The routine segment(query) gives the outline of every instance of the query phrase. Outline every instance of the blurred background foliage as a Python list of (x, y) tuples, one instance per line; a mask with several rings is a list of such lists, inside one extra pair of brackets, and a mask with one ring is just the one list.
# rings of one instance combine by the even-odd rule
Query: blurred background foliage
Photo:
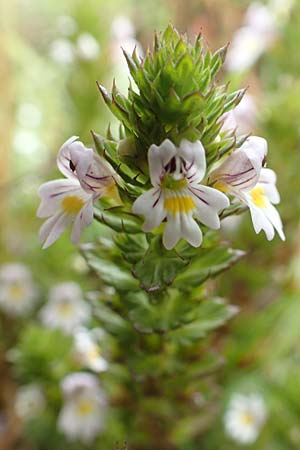
[[(96, 79), (109, 88), (114, 77), (121, 88), (126, 89), (128, 75), (120, 50), (125, 40), (137, 40), (145, 52), (151, 42), (153, 30), (163, 29), (169, 21), (191, 36), (202, 31), (210, 47), (215, 49), (231, 40), (234, 32), (241, 24), (249, 0), (113, 0), (109, 1), (99, 0), (0, 0), (0, 129), (1, 133), (0, 164), (0, 263), (23, 262), (30, 268), (39, 287), (40, 306), (46, 299), (49, 288), (60, 281), (71, 280), (79, 282), (84, 291), (92, 291), (97, 288), (97, 282), (87, 271), (84, 261), (65, 235), (50, 249), (42, 252), (36, 236), (40, 223), (35, 217), (38, 201), (36, 190), (41, 183), (57, 175), (55, 159), (58, 148), (71, 134), (77, 134), (86, 144), (91, 144), (90, 129), (104, 133), (109, 121), (113, 120), (97, 90)], [(282, 199), (280, 209), (288, 242), (267, 242), (263, 236), (254, 234), (248, 213), (238, 222), (224, 227), (223, 237), (248, 253), (241, 262), (210, 285), (211, 293), (216, 291), (240, 308), (240, 313), (225, 328), (213, 335), (211, 346), (226, 354), (224, 364), (218, 374), (218, 387), (214, 386), (214, 412), (207, 414), (204, 397), (201, 392), (195, 400), (196, 411), (189, 421), (182, 422), (174, 432), (173, 440), (177, 448), (184, 450), (234, 450), (242, 447), (224, 434), (222, 418), (230, 397), (235, 392), (259, 392), (265, 400), (268, 411), (268, 419), (258, 440), (249, 447), (258, 450), (300, 450), (300, 330), (299, 326), (300, 308), (300, 178), (298, 172), (300, 165), (300, 82), (299, 77), (300, 3), (296, 0), (294, 9), (272, 48), (263, 55), (252, 70), (232, 77), (233, 87), (249, 86), (248, 92), (255, 97), (258, 113), (253, 133), (267, 138), (269, 145), (269, 163), (278, 175), (278, 184)], [(1, 319), (0, 342), (0, 414), (8, 417), (7, 429), (0, 428), (0, 450), (111, 449), (126, 436), (126, 420), (112, 407), (107, 418), (107, 432), (92, 446), (77, 443), (69, 444), (55, 429), (56, 419), (61, 403), (59, 383), (63, 376), (77, 367), (70, 357), (71, 340), (58, 331), (45, 330), (33, 316), (16, 322), (2, 315)], [(47, 392), (48, 408), (25, 426), (15, 422), (12, 404), (17, 385), (40, 382)], [(102, 231), (96, 222), (85, 232), (84, 241), (97, 236)], [(103, 373), (103, 384), (112, 394), (118, 392), (118, 386)], [(108, 352), (114, 344), (107, 342)]]

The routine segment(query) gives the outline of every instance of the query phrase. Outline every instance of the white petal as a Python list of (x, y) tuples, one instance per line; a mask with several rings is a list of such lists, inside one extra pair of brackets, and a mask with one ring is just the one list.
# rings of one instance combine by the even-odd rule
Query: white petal
[(272, 240), (274, 238), (275, 234), (273, 226), (266, 216), (263, 210), (257, 207), (251, 203), (249, 203), (249, 206), (253, 225), (254, 229), (257, 234), (263, 229), (265, 233), (268, 240)]
[(284, 235), (282, 222), (279, 214), (275, 207), (270, 203), (268, 203), (267, 207), (264, 209), (266, 216), (278, 233), (280, 237), (284, 242), (285, 240), (285, 235)]
[(186, 178), (190, 181), (197, 183), (201, 181), (205, 174), (206, 170), (206, 166), (205, 151), (203, 146), (200, 141), (190, 142), (185, 139), (183, 139), (180, 144), (177, 154), (185, 160), (186, 164), (187, 171)]
[(163, 169), (172, 158), (177, 154), (177, 150), (175, 146), (169, 139), (166, 139), (158, 146), (154, 144), (150, 146), (148, 153), (148, 157), (150, 177), (152, 185), (156, 187), (160, 185), (160, 177), (162, 173)]
[(196, 186), (191, 186), (190, 190), (193, 194), (193, 199), (196, 204), (196, 211), (195, 216), (204, 224), (212, 229), (216, 229), (220, 228), (219, 212), (230, 205), (229, 199), (221, 192), (213, 188), (207, 186), (200, 185)]
[(86, 203), (76, 217), (72, 229), (71, 237), (71, 241), (75, 244), (79, 242), (83, 228), (84, 228), (91, 224), (91, 223), (93, 219), (93, 204), (92, 197), (89, 202)]
[(67, 178), (76, 179), (76, 174), (71, 170), (70, 165), (69, 149), (72, 144), (78, 139), (78, 136), (73, 136), (67, 140), (62, 146), (59, 151), (57, 157), (57, 165), (62, 174), (66, 176)]
[(221, 116), (220, 121), (220, 122), (223, 121), (221, 132), (225, 132), (227, 133), (232, 132), (236, 130), (238, 126), (234, 111), (229, 111)]
[(42, 249), (46, 249), (56, 241), (71, 222), (72, 220), (71, 218), (62, 213), (58, 213), (47, 220), (41, 227), (39, 237), (41, 241), (45, 241)]
[(143, 231), (149, 231), (159, 226), (166, 216), (166, 212), (164, 208), (163, 194), (159, 189), (152, 188), (137, 199), (135, 201), (132, 207), (133, 214), (137, 214), (145, 216), (145, 222), (143, 226)]
[(274, 204), (279, 204), (280, 202), (280, 196), (278, 191), (276, 187), (276, 180), (277, 178), (275, 173), (272, 169), (262, 168), (258, 182), (258, 183), (262, 185), (264, 189), (266, 195), (269, 200)]
[(181, 237), (181, 231), (180, 214), (178, 213), (176, 214), (168, 214), (167, 221), (163, 236), (163, 243), (166, 249), (170, 250), (175, 247), (175, 246)]
[(254, 137), (250, 137), (240, 148), (227, 157), (223, 163), (215, 170), (210, 174), (210, 180), (213, 184), (218, 181), (225, 184), (234, 191), (245, 190), (250, 190), (257, 184), (260, 174), (262, 168), (262, 164), (267, 152), (267, 143), (264, 138)]
[(186, 239), (187, 242), (191, 245), (195, 247), (199, 247), (201, 245), (202, 241), (202, 233), (200, 228), (196, 221), (192, 218), (192, 215), (181, 214), (181, 232), (182, 238)]
[(61, 202), (63, 198), (71, 193), (75, 195), (82, 192), (81, 186), (78, 181), (69, 179), (60, 179), (56, 180), (50, 181), (41, 185), (38, 191), (38, 193), (41, 198), (41, 203), (39, 207), (37, 212), (37, 216), (41, 218), (48, 217), (56, 213), (61, 207)]

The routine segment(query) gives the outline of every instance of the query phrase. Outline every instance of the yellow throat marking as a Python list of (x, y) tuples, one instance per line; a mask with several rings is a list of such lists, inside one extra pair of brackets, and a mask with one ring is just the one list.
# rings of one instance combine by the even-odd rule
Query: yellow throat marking
[(175, 215), (177, 213), (187, 213), (195, 208), (195, 204), (192, 198), (188, 196), (177, 197), (173, 196), (175, 197), (169, 197), (165, 199), (164, 204), (165, 209), (169, 212)]
[(244, 425), (250, 425), (254, 423), (254, 417), (249, 413), (246, 412), (242, 414), (241, 421)]
[(222, 192), (227, 193), (229, 190), (229, 188), (227, 184), (220, 181), (218, 181), (214, 183), (213, 187), (218, 190)]
[(64, 211), (67, 215), (76, 214), (78, 214), (84, 205), (84, 202), (80, 197), (72, 195), (73, 196), (68, 196), (64, 197), (61, 204)]
[(94, 411), (94, 406), (95, 408), (94, 402), (90, 400), (83, 400), (79, 402), (78, 408), (79, 414), (82, 416), (86, 416), (90, 414)]
[(9, 292), (12, 299), (17, 301), (21, 300), (24, 294), (24, 290), (23, 289), (18, 283), (14, 284), (9, 288)]
[(252, 201), (257, 207), (262, 208), (266, 207), (267, 203), (267, 200), (265, 195), (265, 191), (263, 187), (262, 186), (258, 186), (254, 188), (250, 191), (250, 193)]
[(71, 315), (73, 311), (73, 307), (70, 303), (66, 302), (64, 302), (60, 305), (59, 306), (59, 312), (63, 317), (67, 317)]

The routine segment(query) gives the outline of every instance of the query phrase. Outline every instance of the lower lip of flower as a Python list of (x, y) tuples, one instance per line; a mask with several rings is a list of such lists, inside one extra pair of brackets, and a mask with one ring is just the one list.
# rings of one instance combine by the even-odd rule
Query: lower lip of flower
[(62, 200), (61, 205), (64, 211), (67, 215), (74, 214), (78, 214), (84, 205), (84, 202), (80, 197), (76, 196), (67, 196)]
[(187, 213), (195, 208), (195, 204), (192, 198), (188, 196), (183, 196), (181, 197), (177, 196), (175, 197), (169, 197), (165, 199), (164, 204), (165, 209), (169, 212), (175, 215), (177, 213)]
[(250, 193), (252, 201), (257, 207), (262, 208), (266, 207), (266, 198), (264, 189), (262, 186), (258, 186), (253, 189), (252, 189)]

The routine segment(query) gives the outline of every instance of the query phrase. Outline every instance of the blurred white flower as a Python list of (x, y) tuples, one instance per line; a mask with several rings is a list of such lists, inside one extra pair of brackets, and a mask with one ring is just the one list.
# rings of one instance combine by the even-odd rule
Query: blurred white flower
[(295, 0), (270, 0), (269, 7), (278, 25), (281, 26), (285, 24), (289, 17), (292, 9), (296, 3)]
[(45, 407), (45, 399), (44, 394), (42, 388), (38, 385), (32, 384), (22, 386), (17, 390), (14, 404), (16, 413), (19, 418), (24, 421), (28, 420), (38, 415)]
[[(114, 68), (116, 83), (120, 92), (126, 92), (128, 85), (128, 80), (130, 73), (123, 52), (123, 50), (131, 55), (135, 48), (138, 58), (143, 58), (144, 54), (141, 44), (135, 39), (135, 29), (133, 24), (129, 18), (125, 16), (118, 16), (113, 20), (111, 28), (112, 40), (112, 51), (111, 53), (115, 69)], [(132, 79), (133, 85), (135, 85), (134, 81)]]
[(26, 127), (36, 128), (37, 127), (41, 124), (42, 117), (42, 113), (41, 109), (36, 106), (35, 104), (31, 103), (21, 103), (17, 111), (17, 119), (21, 126)]
[[(40, 139), (38, 135), (35, 131), (28, 129), (24, 129), (20, 128), (15, 131), (13, 138), (13, 150), (17, 153), (21, 155), (31, 156), (35, 156), (39, 153), (39, 156), (47, 150), (45, 145)], [(30, 165), (31, 165), (34, 158), (30, 158)], [(36, 162), (40, 165), (40, 160)]]
[(99, 55), (100, 51), (100, 46), (94, 36), (89, 33), (83, 33), (79, 35), (77, 42), (77, 53), (79, 57), (80, 58), (84, 60), (92, 60), (96, 59)]
[(53, 41), (50, 46), (50, 55), (52, 59), (56, 62), (60, 64), (69, 64), (73, 62), (75, 57), (75, 51), (72, 42), (67, 39), (63, 38), (60, 38)]
[(32, 309), (33, 306), (37, 299), (37, 289), (32, 279), (30, 270), (24, 265), (20, 263), (10, 263), (0, 266), (0, 308), (9, 315), (14, 316), (22, 316)]
[(226, 433), (237, 442), (244, 444), (250, 444), (256, 441), (262, 427), (266, 420), (267, 414), (266, 407), (263, 398), (257, 394), (244, 395), (242, 394), (235, 394), (229, 403), (228, 408), (224, 416), (224, 424)]
[(257, 118), (257, 108), (253, 96), (249, 94), (245, 94), (241, 102), (232, 110), (224, 114), (221, 118), (223, 121), (223, 125), (221, 131), (231, 132), (236, 131), (242, 134), (247, 134), (252, 132), (255, 126)]
[(116, 16), (113, 21), (111, 27), (111, 32), (113, 39), (114, 39), (120, 42), (129, 38), (134, 38), (135, 34), (135, 29), (133, 24), (129, 17), (120, 15), (121, 16)]
[(50, 291), (49, 296), (49, 300), (41, 310), (40, 315), (41, 320), (47, 327), (60, 329), (67, 334), (72, 334), (76, 328), (88, 322), (90, 318), (91, 312), (89, 304), (84, 300), (82, 292), (78, 284), (71, 282), (66, 282), (55, 285)]
[(58, 17), (57, 21), (57, 25), (58, 31), (62, 34), (66, 36), (69, 36), (75, 33), (78, 27), (76, 22), (74, 18), (70, 16), (66, 15), (63, 15)]
[(244, 26), (237, 30), (233, 37), (232, 43), (229, 48), (225, 64), (226, 69), (233, 72), (241, 72), (250, 68), (268, 48), (272, 45), (278, 34), (278, 29), (274, 18), (270, 10), (264, 5), (258, 2), (254, 2), (249, 7), (245, 15)]
[(58, 418), (58, 429), (65, 434), (68, 439), (72, 441), (79, 440), (85, 443), (91, 443), (103, 428), (106, 400), (105, 394), (99, 385), (97, 378), (92, 374), (81, 372), (68, 375), (62, 382), (62, 389), (64, 396), (64, 403)]
[(108, 365), (107, 361), (102, 357), (99, 346), (95, 340), (93, 336), (92, 332), (86, 329), (79, 329), (74, 336), (74, 356), (77, 361), (84, 367), (88, 368), (96, 372), (106, 371)]

